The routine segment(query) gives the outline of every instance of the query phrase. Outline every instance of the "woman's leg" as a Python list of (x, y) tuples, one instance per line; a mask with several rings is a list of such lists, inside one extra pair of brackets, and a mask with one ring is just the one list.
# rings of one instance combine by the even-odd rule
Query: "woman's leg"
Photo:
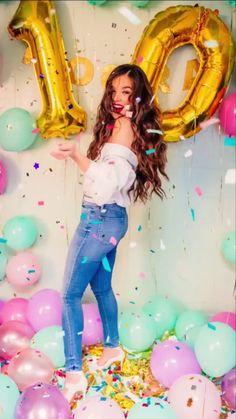
[(116, 348), (119, 344), (118, 325), (118, 311), (117, 302), (113, 291), (111, 286), (112, 274), (116, 256), (116, 252), (117, 248), (115, 246), (106, 256), (110, 266), (110, 271), (105, 270), (101, 262), (97, 271), (91, 281), (90, 284), (97, 301), (102, 321), (103, 326), (104, 338), (104, 347)]

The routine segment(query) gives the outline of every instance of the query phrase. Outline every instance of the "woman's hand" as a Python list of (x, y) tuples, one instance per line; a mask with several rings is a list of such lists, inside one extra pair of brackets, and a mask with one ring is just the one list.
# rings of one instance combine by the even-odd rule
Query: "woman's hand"
[(67, 140), (63, 143), (58, 143), (55, 150), (49, 153), (58, 160), (63, 160), (69, 157), (73, 159), (75, 159), (76, 155), (76, 145), (73, 141), (69, 140)]

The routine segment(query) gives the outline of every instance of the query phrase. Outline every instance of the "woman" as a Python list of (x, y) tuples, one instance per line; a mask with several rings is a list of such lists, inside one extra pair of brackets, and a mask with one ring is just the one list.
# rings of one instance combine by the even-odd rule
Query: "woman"
[(50, 154), (59, 159), (72, 158), (84, 174), (82, 213), (80, 222), (70, 245), (65, 271), (63, 302), (63, 320), (66, 374), (64, 394), (70, 403), (78, 396), (78, 392), (86, 393), (87, 381), (82, 369), (82, 347), (83, 317), (81, 300), (86, 287), (90, 285), (96, 297), (103, 325), (104, 339), (104, 351), (97, 363), (97, 368), (107, 368), (111, 363), (124, 360), (124, 352), (119, 346), (119, 339), (117, 323), (117, 303), (111, 285), (112, 273), (115, 261), (117, 246), (126, 233), (128, 224), (126, 208), (133, 202), (140, 200), (145, 203), (151, 196), (154, 191), (161, 199), (165, 194), (162, 188), (161, 175), (168, 179), (165, 172), (166, 158), (166, 144), (162, 141), (157, 108), (153, 99), (153, 93), (145, 73), (136, 65), (127, 64), (116, 67), (108, 78), (102, 100), (99, 107), (94, 132), (94, 138), (89, 147), (86, 157), (79, 152), (72, 141), (66, 141), (58, 144), (57, 149)]

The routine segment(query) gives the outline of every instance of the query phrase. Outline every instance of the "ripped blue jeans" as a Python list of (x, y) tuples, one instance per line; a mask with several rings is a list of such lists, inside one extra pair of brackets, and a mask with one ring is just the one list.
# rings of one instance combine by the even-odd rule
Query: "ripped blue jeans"
[(83, 314), (81, 300), (86, 288), (89, 283), (96, 298), (98, 305), (103, 327), (104, 339), (104, 347), (117, 347), (119, 343), (118, 326), (118, 315), (117, 302), (111, 286), (112, 273), (115, 261), (117, 246), (119, 242), (125, 235), (128, 227), (128, 220), (126, 208), (120, 206), (115, 203), (99, 206), (93, 203), (83, 202), (80, 222), (71, 241), (67, 257), (64, 278), (62, 325), (64, 332), (64, 348), (66, 363), (65, 362), (66, 371), (76, 371), (82, 369), (82, 348)]

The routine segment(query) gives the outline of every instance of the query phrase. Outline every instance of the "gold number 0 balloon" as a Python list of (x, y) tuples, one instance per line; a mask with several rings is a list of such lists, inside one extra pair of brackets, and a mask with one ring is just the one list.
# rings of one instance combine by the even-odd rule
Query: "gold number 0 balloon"
[(73, 95), (68, 64), (63, 41), (54, 7), (53, 2), (48, 0), (21, 0), (18, 8), (13, 18), (8, 27), (9, 33), (16, 38), (25, 41), (30, 49), (32, 58), (42, 97), (42, 110), (37, 122), (40, 131), (43, 138), (55, 137), (57, 136), (66, 138), (72, 134), (78, 133), (86, 128), (86, 113), (76, 102)]
[(215, 111), (224, 94), (232, 72), (234, 60), (234, 44), (230, 32), (226, 26), (217, 16), (218, 12), (203, 7), (181, 6), (174, 6), (156, 14), (145, 29), (132, 57), (132, 62), (140, 66), (145, 72), (155, 92), (157, 91), (168, 57), (174, 49), (186, 44), (192, 44), (196, 49), (200, 62), (199, 70), (189, 92), (178, 108), (161, 112), (162, 118), (161, 124), (165, 141), (178, 141), (180, 136), (189, 137), (200, 130), (199, 123), (209, 118)]

